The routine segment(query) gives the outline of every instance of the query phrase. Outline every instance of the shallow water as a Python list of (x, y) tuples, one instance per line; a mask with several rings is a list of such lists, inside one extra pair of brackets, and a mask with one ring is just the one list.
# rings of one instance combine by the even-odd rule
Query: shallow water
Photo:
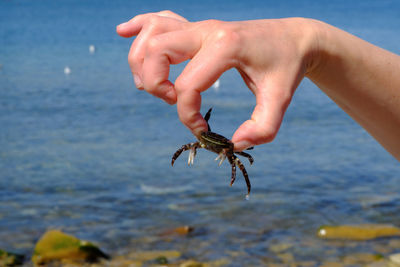
[[(188, 257), (205, 261), (227, 257), (232, 259), (232, 266), (257, 265), (281, 261), (269, 247), (282, 243), (290, 244), (289, 252), (299, 261), (312, 261), (317, 264), (330, 259), (338, 259), (351, 252), (381, 252), (391, 240), (364, 242), (336, 243), (318, 240), (315, 234), (321, 224), (391, 223), (399, 225), (400, 165), (362, 129), (307, 80), (301, 84), (288, 111), (279, 134), (273, 143), (257, 147), (251, 153), (256, 161), (251, 167), (245, 162), (253, 187), (249, 202), (245, 200), (246, 188), (240, 172), (234, 187), (229, 187), (230, 167), (226, 162), (220, 168), (214, 160), (215, 155), (199, 150), (194, 166), (188, 167), (186, 152), (170, 167), (171, 156), (181, 145), (195, 140), (178, 119), (174, 108), (134, 88), (126, 58), (131, 40), (120, 39), (115, 33), (115, 26), (138, 13), (164, 9), (174, 10), (192, 20), (215, 18), (228, 20), (293, 16), (305, 16), (324, 20), (396, 53), (400, 52), (399, 18), (400, 5), (395, 1), (367, 1), (352, 3), (348, 1), (292, 1), (282, 2), (248, 1), (244, 2), (212, 1), (199, 2), (163, 1), (60, 1), (45, 1), (0, 1), (0, 248), (30, 255), (36, 240), (49, 228), (58, 228), (82, 238), (96, 242), (113, 256), (137, 249), (179, 249)], [(221, 77), (219, 90), (211, 89), (203, 95), (203, 113), (210, 107), (214, 108), (210, 123), (214, 131), (230, 137), (241, 122), (248, 118), (254, 105), (253, 97), (235, 71), (229, 71)], [(192, 225), (196, 229), (192, 237), (167, 240), (158, 237), (159, 232), (182, 225)], [(170, 76), (175, 77), (184, 66), (175, 66)], [(63, 73), (66, 65), (72, 70), (68, 76)], [(96, 53), (89, 53), (89, 45), (95, 45)]]

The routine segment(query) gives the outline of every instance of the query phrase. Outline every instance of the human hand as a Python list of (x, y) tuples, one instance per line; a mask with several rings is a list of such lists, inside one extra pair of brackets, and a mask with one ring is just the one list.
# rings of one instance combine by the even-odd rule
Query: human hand
[[(200, 93), (206, 90), (228, 69), (235, 68), (239, 71), (248, 87), (256, 97), (256, 105), (250, 119), (244, 122), (231, 137), (237, 151), (256, 145), (272, 141), (279, 129), (285, 112), (297, 87), (313, 61), (313, 49), (315, 49), (315, 36), (311, 20), (298, 18), (274, 20), (262, 20), (235, 22), (226, 22), (214, 20), (195, 22), (189, 22), (184, 18), (170, 11), (139, 15), (127, 22), (117, 26), (117, 33), (124, 37), (137, 36), (131, 47), (128, 58), (137, 88), (145, 90), (171, 104), (177, 103), (178, 114), (181, 121), (197, 136), (203, 131), (207, 131), (207, 125), (200, 113), (201, 101)], [(176, 64), (191, 59), (174, 84), (168, 80), (170, 64)]]

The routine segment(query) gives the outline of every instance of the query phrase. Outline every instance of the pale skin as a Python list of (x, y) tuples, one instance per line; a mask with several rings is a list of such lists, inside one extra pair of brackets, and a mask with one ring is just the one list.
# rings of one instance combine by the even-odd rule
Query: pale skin
[[(400, 161), (400, 56), (380, 48), (344, 31), (317, 20), (298, 18), (228, 22), (213, 20), (189, 22), (184, 18), (170, 11), (163, 12), (139, 15), (127, 22), (117, 26), (117, 33), (124, 37), (136, 37), (131, 47), (128, 59), (134, 78), (136, 87), (162, 99), (169, 104), (177, 104), (177, 109), (180, 120), (197, 136), (203, 131), (207, 131), (207, 125), (200, 113), (201, 101), (201, 93), (206, 90), (228, 69), (236, 68), (242, 76), (246, 84), (256, 97), (256, 105), (250, 119), (246, 121), (237, 129), (232, 138), (235, 145), (235, 150), (240, 151), (248, 147), (272, 141), (277, 134), (286, 110), (298, 85), (305, 76), (313, 82), (377, 140), (387, 150)], [(168, 80), (170, 65), (179, 63), (190, 60), (183, 71), (173, 83)]]

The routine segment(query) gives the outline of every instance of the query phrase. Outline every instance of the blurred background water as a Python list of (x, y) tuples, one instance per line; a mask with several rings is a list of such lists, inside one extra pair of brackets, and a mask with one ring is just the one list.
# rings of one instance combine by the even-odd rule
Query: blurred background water
[[(186, 166), (187, 153), (183, 154), (172, 169), (170, 162), (172, 154), (183, 144), (194, 141), (194, 137), (178, 120), (175, 107), (135, 89), (127, 62), (127, 55), (132, 40), (117, 37), (114, 26), (140, 13), (170, 9), (191, 20), (215, 19), (236, 20), (298, 16), (310, 17), (328, 22), (395, 53), (400, 53), (400, 3), (394, 0), (374, 1), (255, 1), (174, 1), (70, 0), (12, 1), (0, 0), (0, 248), (31, 254), (35, 242), (46, 229), (57, 228), (98, 243), (110, 254), (117, 255), (133, 249), (179, 249), (200, 260), (211, 260), (226, 256), (234, 259), (232, 266), (261, 265), (274, 257), (268, 249), (272, 244), (283, 242), (292, 244), (292, 252), (296, 259), (320, 262), (327, 258), (340, 258), (344, 251), (314, 237), (317, 228), (324, 224), (391, 223), (400, 226), (400, 168), (398, 163), (373, 139), (309, 81), (304, 79), (297, 91), (276, 140), (272, 143), (256, 147), (251, 153), (256, 161), (252, 166), (246, 165), (253, 187), (250, 201), (244, 201), (246, 189), (240, 172), (233, 188), (229, 187), (231, 167), (225, 162), (220, 168), (213, 160), (216, 156), (200, 149), (193, 167)], [(256, 102), (236, 71), (229, 71), (221, 77), (219, 90), (209, 89), (203, 96), (203, 113), (210, 107), (214, 108), (210, 123), (213, 130), (229, 137), (240, 124), (250, 116)], [(142, 241), (164, 230), (183, 225), (191, 225), (203, 232), (186, 239)], [(346, 247), (355, 251), (374, 251), (377, 241)], [(177, 76), (184, 66), (180, 65), (173, 67), (171, 79)], [(95, 53), (89, 53), (89, 45), (95, 45)], [(64, 73), (66, 66), (71, 70), (69, 76)]]

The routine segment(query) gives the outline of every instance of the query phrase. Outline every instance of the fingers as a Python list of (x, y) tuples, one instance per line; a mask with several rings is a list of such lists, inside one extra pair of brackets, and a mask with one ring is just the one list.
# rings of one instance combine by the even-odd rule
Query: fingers
[(175, 31), (180, 30), (182, 26), (180, 21), (174, 20), (176, 19), (165, 18), (158, 16), (152, 16), (145, 25), (142, 26), (140, 32), (131, 46), (130, 51), (128, 57), (128, 61), (133, 75), (135, 79), (136, 86), (140, 89), (144, 88), (143, 87), (143, 66), (144, 58), (149, 54), (148, 48), (154, 48), (157, 43), (157, 37), (162, 34)]
[(146, 44), (146, 52), (141, 69), (135, 70), (135, 75), (140, 75), (142, 78), (142, 84), (146, 91), (164, 100), (168, 103), (172, 104), (177, 101), (177, 97), (174, 85), (168, 80), (170, 67), (170, 64), (177, 64), (193, 57), (197, 52), (200, 46), (201, 42), (199, 38), (183, 31), (174, 31), (152, 37)]
[(185, 18), (177, 14), (167, 10), (156, 13), (152, 13), (144, 14), (136, 16), (127, 22), (122, 23), (118, 25), (117, 24), (116, 30), (119, 35), (126, 38), (135, 36), (139, 33), (143, 26), (151, 17), (158, 16), (169, 18), (184, 22), (188, 21)]
[(207, 124), (200, 113), (201, 101), (200, 93), (206, 90), (227, 70), (235, 66), (233, 58), (237, 51), (235, 47), (235, 42), (230, 42), (232, 37), (227, 34), (219, 32), (214, 38), (209, 37), (210, 41), (207, 43), (201, 43), (202, 46), (185, 68), (175, 82), (175, 87), (177, 94), (177, 104), (178, 114), (181, 122), (189, 128), (195, 136), (199, 136), (202, 131), (207, 131)]
[[(137, 89), (144, 89), (151, 94), (160, 98), (170, 104), (176, 103), (176, 95), (173, 84), (168, 80), (169, 70), (169, 65), (178, 63), (187, 59), (182, 57), (179, 52), (180, 48), (179, 44), (180, 40), (179, 36), (171, 37), (168, 33), (180, 30), (182, 26), (182, 22), (186, 22), (186, 19), (170, 11), (161, 11), (163, 12), (139, 15), (127, 22), (117, 26), (117, 33), (124, 37), (129, 37), (138, 35), (132, 45), (128, 56), (128, 60)], [(167, 48), (171, 47), (174, 49), (164, 51), (163, 47)], [(177, 46), (172, 45), (170, 41), (176, 41)], [(190, 50), (192, 46), (188, 44)], [(184, 39), (182, 42), (187, 43)]]
[(256, 91), (256, 106), (252, 114), (251, 119), (246, 121), (240, 126), (232, 137), (232, 141), (234, 142), (236, 151), (241, 151), (252, 146), (270, 142), (274, 139), (279, 129), (283, 119), (284, 114), (291, 100), (294, 91), (297, 86), (296, 82), (294, 82), (286, 77), (290, 77), (287, 72), (282, 71), (269, 76), (263, 87)]

